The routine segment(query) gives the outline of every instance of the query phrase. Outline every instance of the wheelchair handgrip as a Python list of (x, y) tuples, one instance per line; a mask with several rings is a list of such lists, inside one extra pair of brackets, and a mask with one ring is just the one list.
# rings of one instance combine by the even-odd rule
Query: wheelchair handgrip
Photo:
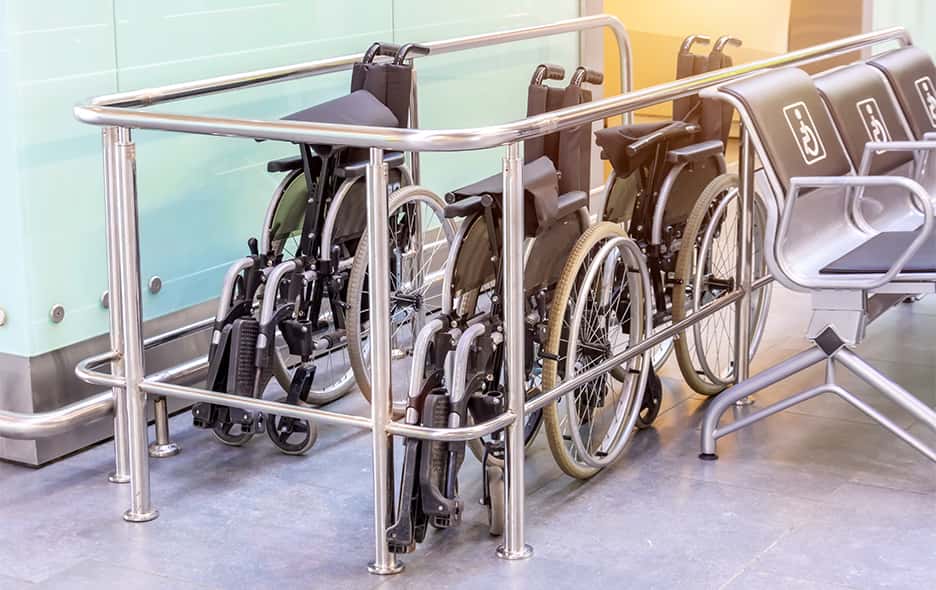
[(395, 54), (394, 64), (402, 65), (411, 53), (415, 56), (425, 56), (430, 54), (430, 48), (424, 45), (413, 43), (408, 43), (401, 46)]
[(729, 45), (736, 47), (740, 47), (744, 42), (739, 38), (728, 35), (724, 35), (719, 37), (713, 46), (712, 53), (722, 53), (725, 47)]
[(581, 86), (583, 82), (595, 85), (600, 85), (603, 81), (603, 73), (599, 71), (590, 69), (580, 65), (575, 71), (570, 82), (570, 86)]
[(565, 71), (562, 66), (554, 64), (541, 64), (536, 67), (531, 81), (531, 85), (541, 85), (544, 80), (562, 80), (565, 76)]
[(362, 59), (362, 63), (372, 63), (377, 56), (390, 57), (396, 57), (401, 50), (401, 46), (398, 44), (382, 42), (374, 42), (365, 53)]
[(624, 149), (629, 157), (634, 157), (642, 150), (663, 140), (682, 135), (690, 135), (699, 131), (700, 126), (695, 124), (687, 124), (682, 121), (675, 121), (658, 130), (638, 139)]

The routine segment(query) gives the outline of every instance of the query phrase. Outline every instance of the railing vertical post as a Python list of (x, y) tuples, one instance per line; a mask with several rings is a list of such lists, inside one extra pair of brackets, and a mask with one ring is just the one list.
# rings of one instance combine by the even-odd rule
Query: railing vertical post
[[(119, 220), (120, 214), (117, 199), (117, 167), (115, 150), (118, 138), (118, 129), (114, 127), (107, 127), (102, 130), (103, 153), (104, 159), (105, 222), (106, 247), (108, 270), (108, 290), (107, 301), (109, 316), (111, 350), (118, 353), (117, 358), (111, 362), (110, 369), (111, 374), (117, 377), (124, 377), (124, 362), (123, 358), (124, 336), (122, 321), (121, 274), (120, 259)], [(115, 457), (115, 469), (107, 478), (113, 483), (129, 483), (130, 476), (128, 446), (126, 389), (115, 386), (112, 390), (114, 399), (113, 417)]]
[(123, 356), (126, 381), (128, 446), (130, 474), (131, 506), (122, 517), (129, 522), (146, 522), (157, 518), (158, 512), (151, 506), (146, 405), (146, 394), (140, 389), (140, 382), (145, 378), (141, 294), (135, 148), (129, 129), (119, 128), (117, 132), (117, 141), (114, 147), (116, 197), (119, 211), (119, 229), (121, 289), (119, 300), (124, 337)]
[[(735, 332), (734, 369), (736, 383), (740, 383), (749, 377), (750, 369), (751, 312), (752, 290), (752, 262), (753, 242), (752, 220), (754, 201), (754, 147), (748, 130), (742, 124), (740, 138), (740, 155), (739, 172), (740, 186), (737, 200), (738, 214), (738, 262), (736, 270), (736, 284), (743, 293), (735, 308)], [(752, 402), (750, 397), (742, 399), (739, 404), (747, 404)]]
[(524, 300), (523, 293), (524, 227), (522, 168), (519, 143), (507, 144), (503, 165), (503, 214), (502, 218), (503, 248), (503, 301), (505, 334), (508, 407), (515, 415), (514, 421), (506, 429), (504, 482), (506, 502), (505, 533), (504, 544), (497, 548), (498, 557), (511, 560), (526, 559), (532, 555), (532, 548), (524, 543), (524, 505), (525, 501), (524, 476), (524, 410), (526, 394), (526, 383), (524, 367)]
[(155, 425), (155, 440), (149, 445), (149, 455), (154, 458), (165, 458), (177, 455), (181, 450), (181, 446), (170, 439), (169, 420), (168, 401), (166, 396), (153, 396), (154, 421)]
[(366, 180), (367, 194), (368, 259), (369, 277), (369, 335), (370, 343), (372, 398), (371, 402), (374, 502), (375, 558), (368, 568), (371, 574), (384, 575), (399, 573), (404, 568), (389, 550), (387, 534), (390, 516), (393, 512), (394, 487), (393, 483), (392, 436), (388, 434), (387, 426), (391, 418), (391, 368), (390, 347), (388, 213), (388, 169), (383, 160), (383, 149), (371, 148)]

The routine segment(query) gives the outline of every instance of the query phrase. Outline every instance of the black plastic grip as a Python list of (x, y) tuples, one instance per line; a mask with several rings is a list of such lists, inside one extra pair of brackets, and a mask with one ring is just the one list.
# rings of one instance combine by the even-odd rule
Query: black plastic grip
[(671, 137), (682, 135), (690, 135), (699, 131), (701, 126), (694, 124), (688, 124), (682, 121), (675, 121), (654, 132), (648, 134), (640, 138), (629, 145), (625, 149), (628, 156), (632, 157), (636, 156), (639, 152), (648, 147)]
[(362, 63), (372, 63), (377, 56), (390, 57), (396, 57), (401, 50), (401, 46), (397, 44), (384, 42), (374, 42), (365, 53), (362, 59)]
[(565, 76), (565, 70), (562, 66), (554, 64), (541, 64), (536, 67), (531, 81), (531, 85), (541, 85), (544, 80), (562, 80)]
[(411, 54), (414, 56), (425, 56), (430, 54), (430, 48), (424, 45), (413, 43), (407, 43), (398, 49), (395, 55), (394, 63), (401, 66), (409, 56)]
[(580, 65), (575, 71), (569, 84), (575, 86), (580, 86), (584, 83), (599, 85), (603, 83), (604, 77), (602, 72), (590, 69)]

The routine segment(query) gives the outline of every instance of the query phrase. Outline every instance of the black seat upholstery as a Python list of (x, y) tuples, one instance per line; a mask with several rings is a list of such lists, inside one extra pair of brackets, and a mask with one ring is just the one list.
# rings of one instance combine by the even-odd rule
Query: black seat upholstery
[(916, 138), (921, 140), (925, 134), (936, 131), (936, 70), (936, 66), (927, 52), (915, 47), (906, 47), (871, 58), (868, 63), (882, 71), (889, 81)]
[[(815, 84), (827, 105), (856, 169), (861, 164), (866, 142), (902, 141), (911, 139), (898, 106), (895, 101), (887, 81), (879, 70), (864, 63), (857, 63), (852, 65), (834, 70), (815, 78)], [(876, 154), (872, 160), (870, 171), (871, 175), (887, 174), (913, 159), (913, 153), (892, 151)]]
[(785, 68), (730, 83), (722, 87), (722, 91), (738, 99), (745, 107), (784, 190), (788, 190), (790, 178), (801, 176), (842, 176), (851, 173), (851, 164), (838, 139), (834, 125), (811, 78), (799, 68)]
[[(883, 232), (833, 262), (821, 270), (821, 274), (884, 274), (901, 254), (905, 252), (918, 233), (914, 231), (903, 231), (901, 232)], [(936, 273), (936, 234), (930, 237), (902, 269), (902, 273)]]
[[(546, 156), (541, 157), (524, 165), (522, 171), (522, 179), (524, 190), (524, 207), (525, 233), (530, 236), (537, 235), (561, 218), (560, 211), (560, 197), (558, 185), (558, 177), (552, 160)], [(454, 203), (487, 195), (500, 202), (503, 192), (503, 177), (500, 173), (447, 193), (446, 198), (450, 203)], [(475, 210), (473, 206), (467, 208), (463, 207), (450, 209), (454, 214), (457, 210), (459, 216), (466, 215)], [(573, 191), (572, 194), (584, 194), (585, 198), (574, 196), (574, 202), (581, 202), (580, 206), (587, 206), (587, 195), (581, 191)], [(480, 199), (476, 204), (480, 207)]]
[(323, 123), (381, 127), (399, 127), (399, 121), (392, 111), (372, 94), (365, 90), (358, 90), (351, 93), (283, 117), (283, 120)]

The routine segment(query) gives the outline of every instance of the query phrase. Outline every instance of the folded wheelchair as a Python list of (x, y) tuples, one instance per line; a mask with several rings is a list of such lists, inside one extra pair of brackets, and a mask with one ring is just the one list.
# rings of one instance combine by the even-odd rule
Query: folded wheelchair
[[(365, 177), (368, 154), (362, 149), (336, 145), (299, 145), (299, 155), (269, 162), (268, 172), (285, 174), (268, 207), (260, 240), (248, 240), (250, 255), (234, 263), (226, 273), (210, 346), (208, 385), (212, 390), (257, 398), (262, 396), (274, 376), (291, 404), (325, 404), (342, 396), (355, 385), (355, 373), (366, 372), (367, 327)], [(396, 260), (391, 270), (394, 308), (400, 327), (420, 320), (426, 309), (439, 306), (425, 293), (432, 285), (425, 281), (423, 257), (434, 257), (438, 249), (445, 253), (454, 233), (443, 215), (445, 203), (440, 197), (413, 183), (403, 152), (388, 152), (384, 159), (390, 174), (389, 208)], [(285, 120), (370, 126), (401, 127), (408, 125), (413, 82), (411, 55), (427, 53), (418, 45), (373, 44), (353, 69), (350, 94), (288, 115)], [(281, 452), (302, 455), (316, 442), (315, 424), (301, 419), (263, 414), (204, 402), (193, 406), (194, 425), (210, 429), (222, 443), (239, 447), (264, 430)], [(435, 217), (436, 239), (427, 246), (422, 226)], [(359, 387), (366, 395), (369, 391), (365, 381)]]
[[(783, 286), (812, 295), (812, 315), (806, 335), (814, 345), (727, 390), (707, 409), (702, 428), (702, 459), (716, 459), (716, 440), (771, 415), (823, 394), (832, 394), (849, 403), (934, 462), (936, 449), (837, 382), (836, 370), (843, 367), (915, 418), (921, 426), (936, 430), (936, 411), (862, 359), (854, 349), (864, 338), (868, 324), (911, 295), (933, 293), (936, 282), (936, 238), (933, 233), (936, 188), (930, 156), (936, 147), (936, 66), (926, 52), (909, 46), (810, 78), (804, 71), (790, 68), (769, 72), (706, 91), (707, 96), (737, 107), (763, 168), (754, 177), (768, 213), (765, 252), (770, 271)], [(720, 428), (720, 417), (733, 402), (819, 363), (826, 363), (825, 383), (789, 396)]]
[[(646, 336), (650, 318), (646, 267), (639, 250), (617, 223), (591, 224), (588, 212), (590, 129), (585, 125), (526, 142), (522, 172), (526, 244), (524, 269), (525, 337), (525, 388), (530, 396), (605, 360)], [(426, 323), (416, 338), (404, 422), (431, 427), (456, 427), (488, 420), (506, 411), (506, 399), (501, 231), (503, 176), (498, 174), (447, 194), (446, 218), (462, 220), (445, 264), (440, 313)], [(524, 436), (528, 444), (544, 422), (555, 455), (565, 470), (579, 477), (589, 477), (620, 454), (636, 423), (649, 368), (647, 353), (588, 383), (564, 398), (562, 413), (554, 405), (526, 417)], [(444, 442), (405, 438), (397, 515), (387, 531), (393, 552), (409, 552), (426, 537), (428, 527), (447, 528), (459, 523), (464, 502), (459, 495), (458, 474), (466, 453), (466, 442)], [(600, 84), (603, 75), (582, 67), (575, 70), (566, 88), (548, 84), (566, 77), (562, 67), (543, 65), (536, 68), (528, 92), (528, 114), (533, 115), (591, 100), (591, 93), (582, 84)], [(504, 433), (497, 432), (467, 444), (483, 464), (483, 502), (488, 507), (490, 533), (497, 535), (503, 530), (504, 500)]]
[[(657, 330), (684, 319), (691, 313), (734, 289), (737, 264), (738, 188), (737, 176), (728, 174), (724, 154), (733, 112), (730, 105), (693, 96), (673, 101), (673, 121), (630, 124), (598, 130), (595, 139), (614, 169), (604, 193), (600, 219), (621, 224), (646, 254), (653, 289), (654, 325)], [(679, 367), (686, 381), (698, 394), (715, 395), (734, 382), (734, 312), (729, 306), (691, 326), (685, 333), (656, 347), (652, 357), (654, 369), (662, 366), (675, 347)], [(707, 36), (695, 35), (685, 38), (677, 58), (676, 78), (683, 78), (730, 66), (732, 62), (726, 47), (740, 45), (742, 41), (726, 35), (718, 39), (708, 55), (693, 54), (693, 46), (711, 43)], [(766, 317), (770, 291), (769, 287), (758, 290), (752, 297), (750, 356), (756, 352)], [(756, 278), (767, 273), (762, 251), (754, 249), (752, 263)], [(764, 213), (758, 210), (754, 220), (755, 244), (763, 243)], [(657, 384), (648, 390), (648, 395), (660, 395), (661, 389)]]

